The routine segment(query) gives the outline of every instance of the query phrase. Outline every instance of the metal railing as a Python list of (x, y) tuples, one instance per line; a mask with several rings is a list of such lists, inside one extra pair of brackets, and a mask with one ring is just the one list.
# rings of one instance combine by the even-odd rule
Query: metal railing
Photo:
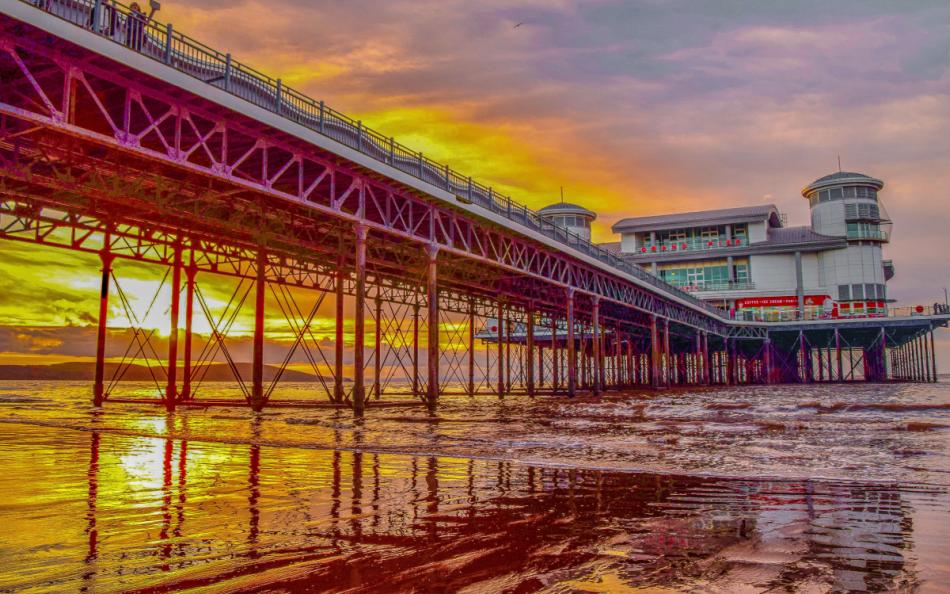
[(848, 230), (846, 233), (846, 238), (850, 240), (868, 240), (881, 241), (885, 242), (889, 241), (889, 236), (887, 232), (879, 229), (859, 229), (855, 230)]
[(691, 239), (660, 241), (652, 243), (647, 243), (641, 246), (633, 255), (658, 254), (667, 254), (688, 251), (715, 250), (726, 248), (748, 246), (748, 241), (744, 238), (734, 238), (730, 239), (720, 238), (712, 239), (695, 238)]
[(692, 292), (707, 292), (722, 291), (745, 290), (750, 290), (755, 289), (755, 283), (748, 281), (727, 281), (729, 282), (712, 283), (708, 282), (692, 286), (679, 286), (683, 289)]
[(563, 227), (543, 218), (536, 212), (452, 169), (447, 165), (441, 164), (402, 144), (329, 107), (322, 101), (317, 101), (246, 65), (175, 30), (171, 24), (162, 24), (132, 11), (125, 5), (109, 0), (20, 0), (189, 75), (316, 132), (423, 181), (452, 193), (462, 203), (475, 204), (578, 251), (723, 319), (728, 317), (726, 312), (693, 296)]

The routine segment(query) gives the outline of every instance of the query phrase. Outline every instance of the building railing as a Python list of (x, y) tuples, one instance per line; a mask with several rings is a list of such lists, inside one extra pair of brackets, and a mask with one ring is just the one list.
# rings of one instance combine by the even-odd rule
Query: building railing
[(889, 240), (889, 234), (885, 231), (877, 229), (859, 229), (857, 230), (848, 230), (846, 233), (846, 238), (850, 240), (870, 240), (888, 242)]
[(736, 311), (733, 319), (740, 321), (761, 322), (781, 322), (827, 320), (868, 319), (883, 318), (928, 316), (944, 314), (950, 315), (950, 305), (939, 303), (928, 305), (890, 307), (885, 310), (863, 311), (859, 313), (836, 311), (832, 313), (820, 307), (806, 307), (805, 311), (801, 312), (795, 309), (777, 310), (761, 313), (757, 311)]
[(658, 242), (648, 242), (640, 246), (638, 250), (634, 252), (634, 255), (655, 254), (663, 254), (678, 253), (686, 251), (691, 251), (714, 250), (728, 248), (749, 246), (747, 238), (734, 238), (730, 239), (720, 238), (712, 238), (706, 239), (700, 238), (698, 239), (673, 240)]
[(683, 289), (690, 292), (708, 292), (727, 291), (750, 290), (755, 289), (755, 283), (748, 281), (730, 281), (715, 283), (707, 282), (700, 284), (689, 286), (677, 285)]
[(700, 300), (567, 229), (544, 219), (536, 212), (452, 169), (400, 143), (329, 107), (322, 101), (317, 101), (246, 65), (175, 30), (171, 24), (158, 23), (120, 3), (109, 0), (20, 0), (189, 75), (334, 140), (352, 149), (453, 194), (460, 202), (478, 205), (496, 214), (570, 247), (723, 319), (728, 317), (724, 311)]

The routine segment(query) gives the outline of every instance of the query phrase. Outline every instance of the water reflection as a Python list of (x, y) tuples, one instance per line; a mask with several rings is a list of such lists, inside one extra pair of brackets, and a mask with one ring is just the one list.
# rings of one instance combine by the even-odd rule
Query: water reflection
[[(611, 584), (729, 589), (739, 584), (794, 589), (817, 586), (838, 590), (886, 590), (915, 584), (908, 491), (892, 486), (810, 481), (744, 481), (529, 466), (505, 461), (397, 456), (121, 436), (98, 431), (56, 433), (54, 429), (28, 428), (20, 443), (38, 454), (57, 441), (61, 447), (87, 450), (88, 462), (84, 471), (48, 477), (21, 467), (30, 481), (44, 488), (83, 489), (86, 514), (74, 516), (66, 500), (26, 519), (18, 535), (29, 545), (3, 551), (9, 569), (38, 547), (56, 545), (42, 571), (7, 571), (0, 586), (96, 590), (222, 586), (239, 591), (277, 582), (287, 588), (313, 588), (455, 590), (479, 584), (481, 590), (610, 589)], [(158, 444), (161, 458), (160, 488), (128, 490), (143, 477), (103, 472), (103, 468), (144, 452), (154, 452)], [(60, 542), (63, 533), (48, 528), (82, 522), (85, 539)], [(81, 559), (75, 574), (61, 571)]]

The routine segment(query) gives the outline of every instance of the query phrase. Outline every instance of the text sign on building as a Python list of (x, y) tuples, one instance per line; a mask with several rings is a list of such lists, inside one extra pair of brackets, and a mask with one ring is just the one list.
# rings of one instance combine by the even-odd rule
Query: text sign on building
[[(798, 305), (798, 301), (796, 296), (790, 296), (755, 297), (739, 299), (735, 302), (738, 308), (771, 307), (781, 307), (783, 306), (794, 307)], [(806, 295), (804, 298), (804, 305), (821, 306), (830, 298), (825, 295)]]

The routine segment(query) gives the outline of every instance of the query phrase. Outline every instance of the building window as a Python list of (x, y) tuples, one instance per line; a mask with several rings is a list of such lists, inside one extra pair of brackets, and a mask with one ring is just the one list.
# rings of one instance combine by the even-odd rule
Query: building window
[(850, 301), (851, 297), (850, 292), (850, 286), (846, 284), (844, 285), (838, 285), (838, 300), (843, 302), (846, 301)]
[(852, 300), (862, 300), (865, 298), (864, 291), (864, 284), (853, 284), (852, 287)]

